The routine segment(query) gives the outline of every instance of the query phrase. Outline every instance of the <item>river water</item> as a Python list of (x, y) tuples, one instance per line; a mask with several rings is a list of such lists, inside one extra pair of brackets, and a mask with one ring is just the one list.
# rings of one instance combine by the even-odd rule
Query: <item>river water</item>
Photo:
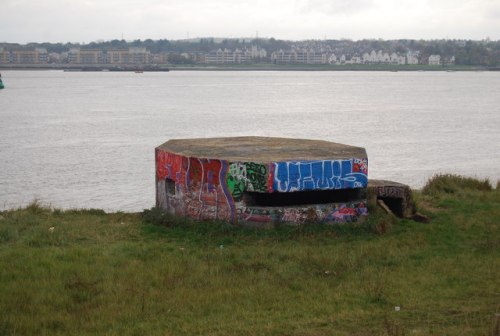
[(500, 72), (233, 72), (229, 71), (148, 73), (33, 71), (3, 71), (2, 76), (6, 89), (0, 91), (0, 209), (22, 206), (37, 198), (45, 204), (62, 208), (102, 208), (108, 211), (139, 211), (154, 205), (154, 148), (172, 138), (216, 137), (250, 135), (319, 139), (365, 147), (368, 153), (370, 178), (390, 179), (421, 188), (428, 178), (437, 173), (455, 173), (490, 179), (495, 185), (500, 176)]

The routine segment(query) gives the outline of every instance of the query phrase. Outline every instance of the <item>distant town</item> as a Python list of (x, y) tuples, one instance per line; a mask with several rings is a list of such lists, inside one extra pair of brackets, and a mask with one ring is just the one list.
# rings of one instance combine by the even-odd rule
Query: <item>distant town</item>
[(250, 39), (230, 39), (200, 38), (184, 40), (139, 40), (131, 41), (119, 40), (92, 42), (87, 44), (67, 43), (30, 43), (25, 45), (10, 43), (0, 43), (0, 63), (2, 67), (13, 65), (130, 65), (138, 66), (153, 65), (209, 65), (280, 64), (366, 65), (383, 64), (396, 66), (413, 65), (445, 66), (458, 65), (476, 65), (494, 67), (500, 65), (500, 41), (442, 40), (324, 40), (290, 41), (258, 38)]

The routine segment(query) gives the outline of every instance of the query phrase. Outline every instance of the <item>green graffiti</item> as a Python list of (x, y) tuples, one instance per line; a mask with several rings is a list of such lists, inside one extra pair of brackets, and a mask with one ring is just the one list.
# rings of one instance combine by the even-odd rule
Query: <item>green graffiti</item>
[(262, 192), (267, 192), (267, 180), (268, 170), (266, 166), (264, 165), (248, 162), (242, 163), (238, 162), (230, 164), (226, 180), (227, 182), (228, 188), (235, 201), (240, 201), (245, 191)]

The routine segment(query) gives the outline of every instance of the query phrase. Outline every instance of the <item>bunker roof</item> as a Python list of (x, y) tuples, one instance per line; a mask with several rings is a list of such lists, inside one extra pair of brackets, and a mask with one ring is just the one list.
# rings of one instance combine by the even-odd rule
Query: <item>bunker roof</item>
[(220, 159), (229, 161), (252, 162), (257, 162), (264, 163), (269, 162), (292, 161), (304, 160), (305, 161), (346, 159), (359, 158), (367, 158), (366, 152), (364, 148), (331, 142), (318, 140), (312, 140), (289, 138), (245, 136), (245, 137), (209, 138), (185, 139), (176, 139), (170, 140), (158, 147), (158, 149), (184, 156), (212, 159)]

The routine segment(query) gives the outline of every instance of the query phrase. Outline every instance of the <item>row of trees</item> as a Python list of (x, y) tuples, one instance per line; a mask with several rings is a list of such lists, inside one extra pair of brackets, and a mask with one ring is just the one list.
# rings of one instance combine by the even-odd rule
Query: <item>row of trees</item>
[(69, 43), (30, 43), (23, 45), (8, 43), (0, 43), (0, 45), (9, 50), (41, 48), (46, 48), (49, 52), (62, 53), (74, 48), (107, 50), (112, 49), (125, 49), (131, 47), (143, 47), (154, 53), (182, 53), (207, 52), (221, 48), (225, 48), (233, 50), (246, 48), (255, 45), (265, 49), (270, 54), (281, 49), (286, 50), (297, 48), (305, 48), (317, 51), (332, 52), (338, 55), (359, 55), (372, 50), (379, 50), (390, 53), (395, 52), (403, 54), (409, 51), (418, 51), (423, 59), (433, 54), (438, 54), (444, 57), (455, 56), (456, 64), (496, 66), (500, 65), (500, 41), (483, 40), (479, 41), (467, 40), (410, 40), (406, 39), (394, 40), (361, 40), (355, 41), (346, 39), (338, 40), (320, 40), (290, 41), (274, 39), (224, 39), (202, 38), (189, 40), (168, 40), (164, 39), (156, 40), (151, 39), (130, 41), (120, 40), (93, 42), (87, 44)]

